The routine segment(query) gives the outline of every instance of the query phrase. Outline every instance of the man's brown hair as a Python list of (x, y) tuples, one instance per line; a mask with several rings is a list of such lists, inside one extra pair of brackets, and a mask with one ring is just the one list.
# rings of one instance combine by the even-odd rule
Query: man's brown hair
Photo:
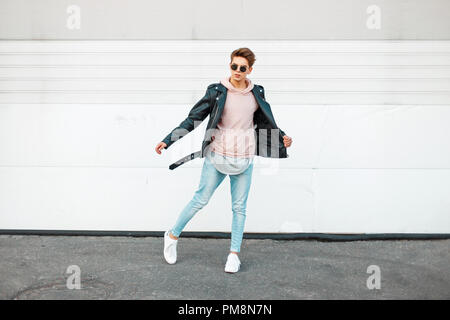
[(255, 54), (248, 48), (243, 47), (245, 48), (239, 48), (235, 50), (231, 53), (231, 62), (233, 59), (233, 57), (237, 56), (246, 58), (249, 64), (249, 67), (252, 67), (256, 59), (255, 56)]

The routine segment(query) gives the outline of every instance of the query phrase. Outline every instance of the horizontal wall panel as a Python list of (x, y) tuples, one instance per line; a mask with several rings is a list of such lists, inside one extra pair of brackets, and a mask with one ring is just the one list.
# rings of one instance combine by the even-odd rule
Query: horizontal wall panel
[[(0, 168), (0, 229), (76, 229), (87, 230), (91, 229), (104, 230), (162, 230), (169, 227), (175, 220), (180, 212), (193, 195), (198, 185), (200, 177), (200, 168), (181, 170), (174, 174), (165, 169), (127, 168)], [(281, 181), (263, 168), (254, 170), (253, 186), (248, 201), (248, 230), (254, 231), (266, 229), (269, 224), (279, 231), (289, 232), (300, 225), (306, 230), (312, 228), (312, 201), (310, 191), (306, 188), (302, 190), (295, 188), (288, 190), (285, 194), (289, 200), (283, 202), (283, 213), (272, 214), (279, 209), (279, 202), (267, 198), (267, 191), (270, 186), (280, 189), (283, 181), (298, 185), (298, 179), (309, 185), (311, 175), (306, 171), (298, 171), (294, 177), (286, 170)], [(226, 231), (231, 225), (232, 216), (229, 178), (227, 177), (218, 188), (208, 204), (191, 222), (186, 230), (203, 230)], [(264, 203), (259, 202), (265, 197), (268, 201)], [(299, 209), (306, 214), (299, 216)]]
[[(254, 170), (252, 184), (247, 206), (246, 232), (322, 232), (345, 233), (450, 233), (450, 170), (378, 170), (372, 169), (350, 170), (300, 170), (283, 169), (274, 174), (265, 174), (256, 166)], [(34, 168), (0, 168), (0, 229), (105, 230), (160, 231), (171, 227), (181, 211), (194, 194), (200, 178), (200, 168), (186, 169), (170, 175), (165, 169), (125, 168)], [(228, 176), (218, 188), (208, 204), (186, 226), (185, 231), (211, 231), (230, 232), (232, 216)]]
[[(170, 89), (148, 93), (132, 91), (122, 91), (94, 92), (78, 91), (62, 92), (58, 91), (44, 92), (37, 91), (21, 92), (4, 91), (0, 93), (0, 104), (70, 104), (140, 104), (146, 105), (153, 104), (183, 104), (191, 107), (205, 93), (206, 85), (204, 88), (196, 91), (174, 91)], [(277, 92), (271, 91), (267, 96), (267, 101), (272, 105), (335, 105), (382, 105), (422, 105), (426, 104), (443, 105), (450, 105), (450, 92), (423, 91), (417, 92), (391, 92), (387, 91), (375, 92), (336, 92), (330, 91), (308, 92)]]
[(193, 53), (202, 55), (217, 54), (231, 54), (230, 47), (235, 47), (247, 45), (256, 52), (265, 52), (269, 54), (318, 53), (328, 52), (337, 53), (347, 53), (351, 52), (372, 54), (393, 53), (401, 53), (405, 54), (412, 53), (441, 54), (450, 52), (450, 42), (443, 40), (358, 40), (336, 40), (331, 38), (326, 40), (310, 40), (306, 41), (296, 40), (269, 39), (261, 40), (220, 40), (214, 39), (190, 41), (186, 40), (104, 40), (98, 41), (66, 40), (62, 39), (57, 41), (35, 40), (24, 40), (20, 41), (10, 40), (0, 40), (0, 53), (4, 54), (69, 53), (160, 53)]
[(316, 173), (315, 181), (316, 193), (316, 212), (314, 223), (318, 229), (324, 232), (346, 232), (353, 227), (367, 233), (378, 232), (375, 230), (383, 230), (388, 233), (405, 232), (421, 233), (436, 232), (449, 233), (450, 227), (450, 170), (429, 170), (425, 169), (407, 170), (323, 170)]
[[(0, 81), (21, 80), (39, 80), (43, 81), (69, 79), (85, 80), (92, 79), (98, 80), (121, 79), (125, 81), (139, 79), (143, 81), (158, 79), (162, 81), (182, 79), (186, 81), (198, 80), (211, 81), (223, 79), (229, 71), (226, 63), (222, 66), (194, 66), (186, 65), (173, 68), (162, 65), (120, 66), (58, 66), (54, 65), (46, 66), (0, 66)], [(349, 79), (381, 79), (404, 79), (408, 80), (415, 79), (441, 79), (448, 80), (450, 76), (450, 66), (437, 65), (433, 66), (397, 66), (393, 65), (387, 66), (372, 66), (368, 65), (351, 67), (345, 66), (312, 66), (302, 65), (280, 66), (266, 65), (262, 68), (254, 67), (250, 77), (256, 82), (271, 80), (280, 80), (284, 83), (291, 80), (301, 79), (305, 80), (312, 79), (332, 79), (336, 80)]]
[[(206, 89), (208, 82), (202, 79), (192, 79), (188, 81), (184, 79), (129, 79), (125, 80), (121, 79), (103, 79), (100, 81), (97, 79), (83, 79), (73, 80), (69, 79), (49, 80), (31, 80), (20, 79), (16, 80), (0, 80), (0, 87), (6, 92), (19, 92), (39, 91), (44, 92), (61, 91), (66, 92), (75, 91), (94, 92), (99, 91), (103, 92), (107, 91), (142, 92), (166, 90), (172, 87), (176, 90), (187, 90), (196, 91), (200, 88)], [(271, 92), (306, 92), (310, 91), (317, 92), (324, 90), (326, 88), (332, 89), (337, 92), (379, 92), (388, 90), (392, 92), (402, 92), (433, 91), (437, 92), (450, 93), (450, 78), (448, 79), (388, 79), (381, 81), (378, 79), (289, 79), (289, 81), (267, 80), (263, 84)], [(219, 78), (209, 83), (220, 81), (222, 79)], [(269, 93), (265, 96), (269, 98)]]
[[(72, 53), (60, 54), (51, 53), (21, 54), (0, 54), (0, 64), (17, 66), (36, 65), (87, 65), (91, 66), (104, 65), (166, 65), (170, 66), (185, 65), (196, 65), (200, 66), (213, 65), (218, 66), (229, 62), (229, 55), (233, 49), (228, 53), (217, 53), (201, 54), (188, 52), (140, 53), (136, 52), (122, 53), (118, 52), (98, 53), (84, 53), (76, 54)], [(359, 53), (348, 52), (344, 53), (324, 52), (302, 53), (271, 53), (261, 52), (257, 55), (262, 62), (257, 66), (272, 65), (323, 65), (327, 66), (340, 65), (355, 66), (368, 64), (381, 66), (390, 65), (450, 65), (449, 52), (439, 53)]]
[[(156, 167), (163, 168), (187, 154), (200, 149), (208, 118), (198, 127), (173, 145), (161, 155), (155, 154), (154, 147), (160, 141), (188, 115), (191, 106), (179, 105), (86, 105), (68, 104), (64, 105), (0, 105), (0, 166), (37, 166)], [(450, 106), (307, 106), (276, 106), (272, 108), (277, 123), (295, 142), (288, 150), (289, 158), (280, 160), (277, 165), (283, 168), (450, 168)], [(195, 160), (182, 166), (199, 166), (201, 161)]]
[(368, 0), (285, 0), (281, 1), (259, 0), (228, 0), (225, 6), (222, 2), (207, 0), (169, 0), (163, 1), (129, 0), (125, 3), (119, 0), (78, 0), (74, 3), (57, 0), (1, 0), (0, 5), (0, 38), (5, 39), (173, 39), (197, 40), (202, 39), (334, 39), (449, 39), (450, 23), (448, 17), (450, 6), (448, 0), (379, 0), (375, 2)]

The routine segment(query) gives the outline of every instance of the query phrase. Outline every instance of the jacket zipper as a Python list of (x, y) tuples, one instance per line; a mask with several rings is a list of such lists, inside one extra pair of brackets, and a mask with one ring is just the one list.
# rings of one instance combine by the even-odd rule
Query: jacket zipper
[[(212, 115), (212, 119), (211, 124), (213, 124), (217, 115), (218, 111), (218, 105), (217, 107), (218, 101), (218, 99), (215, 99), (215, 103), (214, 107), (216, 107), (216, 109), (213, 116)], [(202, 158), (203, 156), (203, 146), (202, 148)], [(217, 98), (220, 96), (218, 95), (216, 98)]]
[[(264, 109), (264, 108), (261, 107), (261, 104), (259, 104), (259, 106), (266, 118), (273, 126), (272, 120), (271, 122), (270, 118)], [(264, 101), (262, 97), (260, 97), (263, 101)], [(277, 128), (276, 125), (275, 128)]]
[(219, 98), (219, 94), (216, 98), (216, 100), (215, 105), (216, 109), (214, 114), (213, 116), (212, 123), (214, 123), (218, 112), (218, 100), (217, 98)]

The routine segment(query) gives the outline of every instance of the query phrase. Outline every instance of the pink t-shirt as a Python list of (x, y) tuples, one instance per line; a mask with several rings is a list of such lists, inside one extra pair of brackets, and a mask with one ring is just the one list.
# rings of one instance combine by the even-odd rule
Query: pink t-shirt
[(246, 78), (247, 87), (242, 90), (235, 88), (229, 81), (230, 77), (226, 77), (220, 81), (228, 90), (224, 109), (220, 120), (218, 123), (211, 146), (212, 150), (217, 153), (226, 156), (245, 158), (249, 158), (254, 156), (256, 151), (255, 138), (255, 133), (253, 119), (253, 114), (259, 107), (252, 92), (254, 85), (250, 79)]

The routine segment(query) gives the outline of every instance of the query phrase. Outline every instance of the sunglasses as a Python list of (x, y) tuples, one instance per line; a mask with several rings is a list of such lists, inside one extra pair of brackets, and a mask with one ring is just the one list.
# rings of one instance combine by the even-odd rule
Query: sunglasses
[[(247, 70), (247, 66), (243, 65), (242, 66), (241, 65), (239, 69), (240, 71), (241, 72), (246, 72)], [(238, 67), (238, 65), (236, 64), (232, 64), (231, 67), (232, 70), (236, 71)]]

